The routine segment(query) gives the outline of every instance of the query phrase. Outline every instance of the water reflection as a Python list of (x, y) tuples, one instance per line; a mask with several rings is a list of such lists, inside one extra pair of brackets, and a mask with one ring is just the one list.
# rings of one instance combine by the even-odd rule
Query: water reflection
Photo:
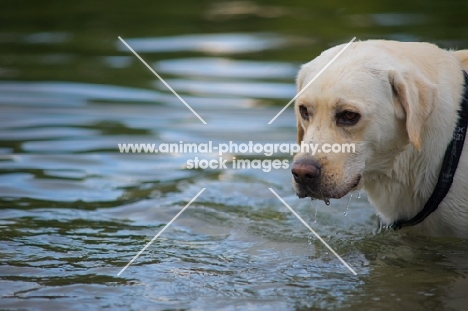
[(381, 14), (354, 14), (349, 16), (350, 20), (357, 25), (363, 27), (368, 27), (377, 26), (388, 27), (407, 26), (428, 24), (430, 20), (428, 16), (423, 14), (399, 13), (383, 13)]
[(84, 105), (89, 101), (104, 100), (108, 101), (135, 102), (156, 102), (161, 99), (161, 95), (155, 91), (122, 87), (109, 85), (100, 85), (81, 83), (53, 82), (0, 82), (0, 91), (2, 95), (0, 102), (4, 104), (49, 106), (52, 105), (65, 106), (74, 105)]
[[(179, 52), (185, 51), (196, 52), (202, 52), (212, 54), (229, 54), (255, 52), (271, 49), (278, 48), (287, 44), (287, 40), (277, 36), (278, 35), (264, 33), (254, 34), (230, 33), (232, 34), (202, 34), (184, 35), (171, 37), (155, 38), (124, 38), (127, 43), (136, 51), (146, 53)], [(120, 51), (127, 51), (127, 48), (120, 43), (117, 44)]]
[[(112, 7), (98, 2), (49, 4), (30, 1), (3, 6), (0, 39), (0, 196), (0, 298), (3, 309), (57, 309), (110, 308), (118, 310), (139, 309), (292, 310), (299, 309), (385, 309), (391, 306), (407, 309), (465, 307), (467, 241), (413, 238), (391, 232), (376, 234), (376, 218), (365, 197), (354, 196), (346, 209), (347, 197), (326, 207), (323, 202), (298, 200), (291, 190), (289, 170), (185, 170), (185, 162), (195, 156), (217, 159), (218, 154), (119, 154), (117, 144), (132, 142), (240, 142), (287, 143), (295, 141), (295, 118), (290, 108), (271, 125), (266, 124), (295, 94), (294, 80), (298, 66), (335, 43), (343, 43), (353, 36), (435, 41), (461, 47), (467, 46), (464, 4), (429, 1), (421, 13), (404, 1), (373, 4), (318, 2), (279, 5), (253, 1), (201, 2), (197, 1), (132, 3), (114, 1)], [(267, 189), (272, 186), (360, 275), (354, 277), (325, 249)], [(119, 278), (116, 274), (203, 186), (208, 190)], [(209, 123), (205, 126), (116, 39), (121, 35)], [(225, 156), (253, 157), (234, 153)]]
[[(238, 97), (261, 98), (284, 99), (290, 99), (294, 96), (296, 88), (290, 83), (275, 83), (271, 82), (267, 83), (261, 82), (219, 82), (204, 80), (167, 79), (166, 81), (174, 88), (183, 92), (200, 95), (200, 96), (213, 95), (225, 95), (230, 97), (234, 96)], [(156, 84), (159, 88), (163, 88), (160, 82), (156, 82)]]
[(33, 33), (29, 34), (24, 37), (24, 41), (30, 44), (56, 44), (63, 43), (69, 41), (71, 41), (72, 37), (73, 36), (69, 33), (65, 32), (42, 32), (38, 33)]
[(158, 72), (186, 76), (199, 77), (197, 76), (206, 77), (248, 79), (274, 79), (291, 80), (297, 73), (299, 66), (284, 62), (245, 61), (222, 58), (190, 58), (163, 60), (156, 63), (154, 67)]

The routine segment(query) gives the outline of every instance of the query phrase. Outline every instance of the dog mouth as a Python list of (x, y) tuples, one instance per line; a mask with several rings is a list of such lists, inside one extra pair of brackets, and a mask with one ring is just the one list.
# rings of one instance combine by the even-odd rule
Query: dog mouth
[(315, 199), (319, 200), (323, 200), (329, 206), (329, 199), (339, 199), (351, 192), (357, 189), (361, 181), (361, 175), (357, 175), (352, 182), (346, 185), (342, 186), (329, 187), (325, 187), (318, 185), (310, 185), (296, 184), (296, 193), (299, 198), (304, 198), (309, 197), (313, 200)]

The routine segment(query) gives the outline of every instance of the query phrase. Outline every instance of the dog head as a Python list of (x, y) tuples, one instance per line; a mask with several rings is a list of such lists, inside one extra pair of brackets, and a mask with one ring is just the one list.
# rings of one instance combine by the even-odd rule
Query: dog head
[[(375, 170), (385, 171), (392, 168), (395, 157), (410, 145), (418, 150), (421, 148), (421, 132), (431, 112), (436, 89), (417, 68), (400, 63), (386, 47), (374, 42), (367, 41), (354, 43), (314, 80), (316, 76), (344, 46), (338, 46), (328, 50), (312, 61), (302, 66), (297, 79), (297, 88), (300, 93), (296, 100), (295, 109), (297, 120), (297, 142), (302, 145), (301, 151), (295, 156), (292, 168), (294, 189), (299, 197), (308, 197), (320, 199), (340, 198), (349, 192), (360, 187), (364, 173)], [(312, 155), (312, 144), (317, 148)]]

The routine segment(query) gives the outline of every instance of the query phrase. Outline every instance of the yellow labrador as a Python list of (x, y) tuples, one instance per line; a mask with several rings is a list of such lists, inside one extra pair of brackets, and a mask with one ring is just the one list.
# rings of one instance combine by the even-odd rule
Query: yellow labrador
[(307, 83), (342, 49), (343, 45), (329, 49), (310, 62), (302, 66), (297, 79), (298, 91), (302, 91), (295, 104), (298, 132), (297, 143), (330, 144), (352, 143), (355, 147), (355, 153), (318, 153), (300, 152), (295, 156), (292, 168), (294, 188), (298, 196), (320, 199), (339, 198), (354, 190), (362, 190), (366, 192), (371, 203), (384, 223), (398, 229), (402, 227), (411, 228), (418, 232), (438, 236), (468, 237), (468, 143), (463, 146), (468, 112), (468, 99), (464, 103), (465, 89), (465, 74), (463, 69), (468, 70), (468, 51), (448, 51), (427, 43), (408, 43), (380, 40), (353, 42), (316, 80), (303, 90)]

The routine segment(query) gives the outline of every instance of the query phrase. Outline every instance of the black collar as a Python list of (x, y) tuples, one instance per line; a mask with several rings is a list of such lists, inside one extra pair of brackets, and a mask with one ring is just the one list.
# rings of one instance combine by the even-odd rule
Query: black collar
[(463, 70), (465, 83), (464, 86), (464, 94), (459, 112), (459, 118), (453, 133), (453, 137), (446, 150), (436, 186), (432, 194), (421, 211), (411, 219), (407, 220), (398, 220), (389, 226), (395, 230), (399, 230), (403, 227), (412, 226), (420, 223), (433, 212), (436, 210), (450, 189), (462, 152), (468, 125), (468, 74)]

